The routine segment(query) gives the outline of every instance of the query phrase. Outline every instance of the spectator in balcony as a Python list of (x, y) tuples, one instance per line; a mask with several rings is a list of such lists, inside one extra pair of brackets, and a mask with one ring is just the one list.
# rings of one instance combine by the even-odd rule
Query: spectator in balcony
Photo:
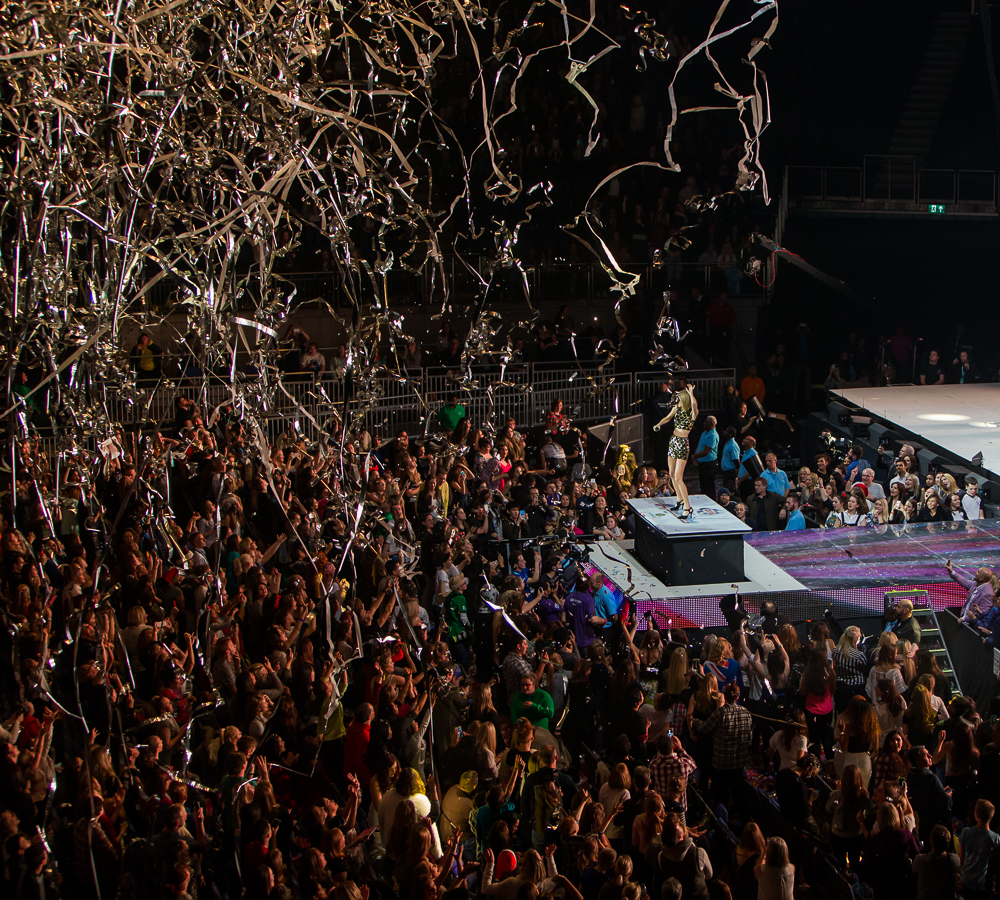
[(539, 362), (550, 362), (558, 359), (558, 338), (551, 323), (547, 321), (540, 321), (536, 327), (534, 333), (534, 352), (535, 360)]
[(450, 339), (453, 335), (453, 331), (449, 321), (443, 322), (434, 347), (434, 351), (439, 357), (445, 353), (449, 347)]
[(718, 255), (714, 243), (710, 242), (704, 251), (698, 256), (698, 264), (708, 266), (715, 265), (718, 261)]
[(910, 336), (906, 334), (903, 324), (898, 324), (895, 333), (887, 341), (898, 370), (905, 372), (910, 371), (913, 364), (913, 342)]
[(644, 209), (641, 204), (636, 204), (633, 210), (630, 227), (632, 256), (635, 262), (640, 263), (647, 262), (649, 255), (649, 241), (647, 217)]
[(457, 394), (452, 393), (448, 395), (445, 405), (441, 407), (438, 413), (438, 422), (451, 438), (460, 422), (464, 420), (466, 416), (466, 409), (463, 405), (459, 403)]
[(301, 371), (310, 372), (317, 374), (321, 374), (326, 371), (326, 360), (324, 355), (320, 351), (316, 342), (310, 342), (307, 346), (306, 350), (301, 356), (299, 361)]
[(930, 350), (926, 361), (921, 365), (919, 375), (919, 381), (921, 385), (937, 385), (945, 383), (945, 375), (944, 370), (940, 362), (940, 358), (937, 350)]
[(463, 349), (456, 334), (451, 334), (448, 339), (447, 349), (440, 355), (440, 365), (450, 368), (458, 367), (462, 365), (462, 357)]
[(751, 397), (755, 397), (763, 404), (765, 396), (765, 383), (758, 375), (756, 364), (751, 363), (748, 368), (748, 374), (742, 379), (740, 390), (743, 401), (749, 401)]
[(136, 344), (132, 349), (130, 353), (133, 367), (140, 381), (159, 379), (161, 372), (162, 350), (153, 342), (151, 337), (145, 333), (141, 333)]
[(417, 342), (412, 339), (405, 345), (405, 350), (402, 356), (402, 364), (405, 369), (419, 369), (422, 365), (423, 353), (418, 347)]
[(723, 271), (727, 279), (728, 291), (732, 296), (739, 296), (741, 292), (741, 273), (738, 264), (738, 258), (735, 253), (731, 242), (727, 237), (724, 241), (717, 260), (719, 265), (723, 267)]
[(563, 412), (563, 402), (561, 398), (557, 398), (550, 403), (550, 409), (546, 414), (545, 422), (547, 431), (554, 433), (558, 433), (568, 431), (570, 424), (570, 420)]
[(949, 382), (953, 384), (962, 384), (977, 383), (981, 381), (981, 377), (977, 367), (972, 363), (968, 351), (961, 349), (957, 358), (953, 361), (950, 373)]
[(706, 315), (706, 332), (708, 336), (712, 363), (728, 364), (730, 342), (735, 333), (737, 321), (735, 312), (729, 303), (727, 293), (723, 290), (709, 306)]

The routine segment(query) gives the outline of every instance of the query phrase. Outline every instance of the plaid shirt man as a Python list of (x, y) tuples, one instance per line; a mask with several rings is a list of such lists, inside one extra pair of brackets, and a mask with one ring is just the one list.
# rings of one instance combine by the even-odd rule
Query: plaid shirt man
[(504, 675), (508, 698), (512, 699), (520, 691), (523, 678), (527, 675), (533, 674), (534, 670), (528, 661), (517, 652), (512, 652), (507, 655), (502, 664), (502, 670)]
[(713, 733), (713, 767), (722, 770), (733, 770), (745, 768), (751, 763), (751, 749), (752, 717), (746, 709), (728, 700), (725, 705), (719, 708), (704, 722), (695, 722), (695, 727), (700, 733)]
[[(658, 752), (650, 761), (649, 768), (653, 790), (657, 792), (661, 797), (666, 797), (670, 792), (670, 783), (673, 778), (687, 779), (696, 767), (696, 763), (683, 749), (675, 748), (669, 753)], [(687, 807), (687, 796), (685, 791), (679, 796), (679, 802), (686, 813)]]

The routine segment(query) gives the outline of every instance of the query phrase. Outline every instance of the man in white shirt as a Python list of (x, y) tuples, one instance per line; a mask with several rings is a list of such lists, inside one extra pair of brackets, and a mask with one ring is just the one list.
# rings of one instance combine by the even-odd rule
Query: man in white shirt
[(861, 478), (861, 482), (867, 492), (868, 501), (883, 499), (887, 498), (885, 492), (881, 485), (875, 483), (875, 471), (871, 468), (865, 468), (862, 473)]
[(975, 476), (969, 475), (965, 479), (966, 487), (966, 492), (962, 499), (962, 505), (969, 520), (985, 519), (985, 512), (981, 507), (982, 500), (978, 494), (979, 484)]

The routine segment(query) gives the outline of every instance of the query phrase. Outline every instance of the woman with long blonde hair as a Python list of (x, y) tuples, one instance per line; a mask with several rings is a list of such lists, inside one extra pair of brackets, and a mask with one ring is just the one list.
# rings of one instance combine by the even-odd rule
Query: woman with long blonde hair
[(692, 513), (688, 492), (684, 480), (684, 472), (690, 452), (689, 436), (698, 415), (698, 406), (694, 396), (694, 386), (681, 380), (676, 403), (667, 414), (653, 428), (658, 433), (663, 425), (673, 420), (674, 430), (668, 446), (668, 471), (682, 508), (678, 518), (687, 519)]
[(467, 727), (467, 733), (475, 740), (475, 768), (479, 776), (479, 783), (483, 784), (494, 781), (499, 777), (499, 770), (496, 759), (497, 740), (496, 736), (497, 732), (492, 722), (484, 721), (472, 721)]
[(495, 751), (498, 757), (504, 753), (506, 746), (502, 732), (500, 719), (492, 699), (492, 683), (473, 682), (470, 688), (469, 721), (487, 722), (493, 724), (496, 740), (496, 746)]
[(877, 714), (872, 704), (864, 696), (856, 695), (851, 700), (843, 714), (837, 720), (835, 734), (837, 743), (834, 756), (835, 769), (839, 777), (847, 765), (854, 765), (860, 770), (864, 784), (869, 784), (872, 772), (872, 759), (879, 747), (880, 726)]
[(687, 652), (684, 647), (677, 647), (671, 656), (668, 670), (663, 674), (664, 690), (656, 695), (653, 702), (654, 711), (651, 717), (650, 725), (649, 740), (656, 741), (666, 730), (671, 730), (680, 738), (686, 730), (686, 718), (691, 692), (689, 685), (694, 670), (689, 669)]
[(897, 645), (897, 660), (903, 680), (908, 685), (912, 685), (917, 677), (917, 671), (915, 658), (918, 647), (916, 643), (906, 640), (902, 640)]
[(925, 686), (919, 682), (914, 688), (908, 707), (904, 713), (904, 721), (907, 726), (907, 737), (912, 745), (930, 745), (934, 737), (935, 726), (937, 719), (937, 713), (931, 700), (931, 694)]
[(833, 662), (837, 677), (836, 705), (838, 710), (846, 709), (847, 705), (855, 694), (863, 692), (868, 669), (867, 657), (858, 648), (862, 634), (861, 629), (856, 626), (848, 626), (842, 634), (833, 653)]
[(715, 675), (720, 688), (723, 689), (730, 684), (735, 682), (741, 677), (739, 664), (732, 656), (732, 645), (725, 638), (720, 638), (711, 646), (708, 659), (703, 667), (705, 672)]

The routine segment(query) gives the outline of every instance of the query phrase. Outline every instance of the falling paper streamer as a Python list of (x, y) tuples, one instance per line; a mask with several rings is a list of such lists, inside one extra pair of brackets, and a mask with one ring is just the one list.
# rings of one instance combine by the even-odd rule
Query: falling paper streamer
[[(358, 442), (353, 460), (345, 452), (365, 428), (380, 430), (373, 414), (391, 389), (421, 409), (426, 435), (433, 435), (435, 398), (384, 348), (408, 337), (393, 279), (399, 272), (422, 276), (444, 316), (454, 309), (454, 270), (472, 286), (472, 325), (453, 387), (460, 393), (483, 390), (474, 366), (487, 360), (500, 366), (501, 378), (486, 388), (491, 410), (483, 432), (496, 434), (496, 391), (531, 391), (517, 376), (512, 331), (538, 319), (524, 234), (551, 211), (563, 172), (529, 182), (515, 170), (508, 147), (509, 125), (527, 113), (525, 98), (546, 79), (582, 99), (586, 113), (584, 157), (594, 163), (601, 140), (600, 105), (615, 101), (594, 86), (595, 64), (630, 52), (599, 27), (597, 1), (526, 3), (512, 17), (510, 4), (371, 2), (224, 3), (219, 0), (56, 0), (45, 5), (11, 2), (0, 13), (0, 84), (4, 92), (0, 220), (0, 291), (7, 386), (4, 483), (14, 499), (21, 487), (42, 501), (43, 527), (54, 533), (61, 475), (72, 465), (90, 479), (109, 472), (114, 457), (137, 467), (130, 498), (152, 514), (152, 530), (176, 558), (181, 554), (170, 515), (172, 457), (156, 436), (183, 396), (198, 402), (213, 427), (240, 421), (247, 444), (263, 461), (268, 490), (277, 495), (272, 459), (274, 410), (291, 406), (300, 431), (336, 458), (324, 479), (349, 526), (337, 568), (375, 520), (351, 468), (366, 472), (373, 456)], [(723, 0), (709, 31), (683, 59), (671, 53), (664, 24), (648, 13), (626, 11), (638, 47), (627, 63), (640, 78), (669, 77), (670, 117), (663, 156), (598, 172), (587, 203), (555, 223), (600, 262), (621, 324), (623, 302), (636, 291), (640, 278), (618, 261), (590, 203), (614, 177), (651, 166), (677, 177), (671, 141), (679, 116), (710, 108), (728, 110), (744, 142), (737, 187), (768, 193), (760, 161), (760, 138), (770, 119), (766, 77), (757, 62), (778, 24), (774, 1)], [(292, 311), (308, 302), (346, 334), (338, 385), (287, 378), (275, 363)], [(611, 341), (601, 341), (597, 371), (576, 367), (614, 422), (620, 414)], [(699, 53), (710, 63), (720, 107), (679, 108), (677, 99)], [(318, 247), (328, 252), (333, 296), (295, 280), (303, 253)], [(143, 329), (178, 355), (150, 372), (131, 351)], [(103, 509), (87, 487), (84, 500), (104, 547), (111, 546), (122, 509)], [(522, 314), (499, 313), (492, 293), (513, 276), (525, 298)], [(740, 41), (748, 65), (731, 72), (721, 61), (721, 48)], [(209, 672), (208, 615), (202, 607), (195, 651)], [(682, 327), (665, 308), (655, 336), (682, 342)], [(691, 215), (712, 217), (728, 197), (689, 200)], [(684, 361), (657, 346), (653, 361), (671, 371), (684, 369)], [(468, 103), (461, 128), (446, 106), (453, 96)], [(38, 428), (45, 431), (48, 458), (30, 449)], [(209, 598), (226, 590), (217, 569), (207, 588)], [(134, 431), (120, 431), (121, 410), (131, 413)], [(444, 460), (452, 451), (443, 439), (432, 452)], [(22, 372), (31, 372), (30, 387), (15, 392)], [(73, 717), (76, 699), (61, 697)]]

